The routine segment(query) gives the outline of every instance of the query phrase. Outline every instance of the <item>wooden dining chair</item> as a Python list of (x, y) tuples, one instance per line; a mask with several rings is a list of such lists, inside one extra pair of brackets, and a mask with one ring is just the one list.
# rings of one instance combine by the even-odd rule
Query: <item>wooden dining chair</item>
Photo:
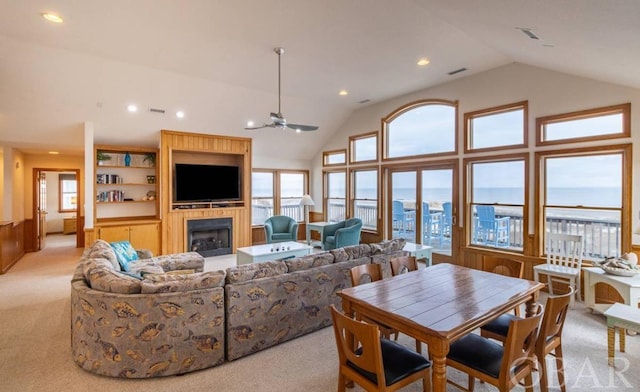
[[(484, 256), (482, 263), (482, 270), (516, 278), (523, 278), (524, 268), (524, 263), (521, 261), (513, 259), (504, 258), (488, 256)], [(515, 316), (520, 316), (520, 306), (514, 308)]]
[(447, 359), (447, 365), (468, 374), (468, 388), (449, 380), (447, 382), (462, 390), (473, 391), (475, 379), (494, 385), (502, 392), (509, 391), (523, 380), (526, 392), (533, 392), (533, 380), (532, 373), (535, 367), (536, 361), (534, 352), (541, 319), (543, 315), (542, 306), (538, 305), (534, 315), (528, 318), (514, 318), (510, 323), (507, 336), (504, 345), (494, 341), (475, 334), (469, 334), (451, 344)]
[(381, 338), (378, 326), (353, 319), (342, 313), (332, 303), (330, 307), (339, 361), (338, 392), (345, 392), (347, 382), (352, 381), (368, 391), (394, 391), (422, 379), (423, 392), (431, 391), (430, 370), (431, 362), (421, 355), (410, 350), (398, 343)]
[(404, 273), (415, 271), (418, 269), (416, 258), (413, 256), (400, 256), (390, 260), (392, 275), (395, 276)]
[[(540, 328), (535, 348), (535, 353), (539, 364), (541, 392), (546, 392), (548, 389), (548, 378), (545, 357), (550, 354), (556, 358), (556, 366), (559, 384), (562, 392), (566, 392), (564, 377), (562, 345), (562, 333), (571, 299), (574, 294), (574, 289), (569, 287), (568, 292), (564, 294), (555, 296), (549, 296), (546, 301), (544, 315), (542, 319)], [(511, 320), (518, 319), (515, 315), (505, 314), (482, 327), (481, 332), (482, 336), (493, 338), (504, 342), (508, 334), (509, 327)]]
[[(350, 269), (350, 273), (352, 286), (357, 286), (362, 284), (374, 282), (382, 279), (382, 272), (380, 264), (372, 263), (355, 266)], [(365, 318), (360, 318), (364, 321), (370, 323), (377, 324), (379, 327), (383, 337), (390, 339), (392, 334), (394, 336), (394, 340), (398, 340), (398, 331), (381, 323)], [(422, 351), (422, 345), (420, 341), (416, 340), (416, 352), (421, 353)]]

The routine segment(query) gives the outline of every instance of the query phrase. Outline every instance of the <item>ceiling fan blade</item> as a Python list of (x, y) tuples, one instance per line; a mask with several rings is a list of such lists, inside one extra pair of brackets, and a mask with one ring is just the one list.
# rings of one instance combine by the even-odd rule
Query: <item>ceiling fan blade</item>
[(295, 130), (306, 131), (314, 131), (318, 129), (318, 126), (305, 125), (293, 124), (287, 124), (286, 126), (291, 129)]
[(266, 128), (273, 128), (275, 127), (274, 124), (263, 124), (263, 125), (251, 127), (246, 127), (243, 129), (248, 130), (254, 130)]

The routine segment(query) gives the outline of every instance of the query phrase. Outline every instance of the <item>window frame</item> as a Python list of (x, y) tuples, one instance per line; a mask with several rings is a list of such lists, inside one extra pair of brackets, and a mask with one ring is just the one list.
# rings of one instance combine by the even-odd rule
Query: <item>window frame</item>
[[(346, 148), (344, 149), (339, 149), (335, 150), (323, 151), (323, 167), (343, 166), (347, 164), (347, 150)], [(343, 162), (335, 163), (328, 163), (330, 157), (336, 155), (340, 155), (340, 154), (344, 156), (344, 158)]]
[[(626, 104), (615, 105), (571, 112), (536, 118), (536, 146), (549, 146), (600, 140), (611, 140), (631, 137), (631, 128), (630, 124), (631, 110), (631, 103), (624, 103)], [(623, 119), (622, 128), (622, 132), (617, 134), (609, 134), (569, 138), (549, 141), (544, 140), (544, 127), (549, 124), (581, 119), (592, 118), (607, 115), (616, 114), (621, 112)]]
[[(382, 162), (391, 162), (410, 159), (412, 160), (417, 159), (431, 157), (439, 157), (456, 156), (458, 153), (458, 142), (459, 138), (458, 131), (458, 120), (459, 100), (430, 99), (414, 101), (399, 107), (386, 116), (381, 119), (382, 141)], [(451, 151), (403, 156), (401, 157), (388, 157), (389, 145), (388, 124), (400, 116), (416, 108), (428, 105), (446, 105), (454, 107), (454, 149)]]
[(353, 211), (353, 218), (356, 210), (355, 206), (356, 200), (361, 200), (362, 199), (356, 199), (356, 189), (357, 183), (355, 179), (356, 173), (361, 172), (366, 172), (375, 171), (376, 173), (376, 227), (373, 229), (364, 226), (364, 220), (362, 230), (372, 233), (377, 234), (381, 232), (381, 183), (381, 171), (378, 165), (371, 165), (369, 166), (365, 166), (354, 168), (348, 170), (348, 175), (350, 186), (349, 191), (347, 195), (349, 207), (349, 211)]
[[(253, 168), (252, 173), (256, 172), (267, 173), (272, 173), (273, 177), (273, 215), (282, 215), (282, 209), (281, 180), (281, 175), (289, 173), (301, 174), (303, 175), (304, 187), (303, 195), (309, 193), (309, 170), (299, 170), (293, 169), (289, 170), (275, 169)], [(252, 224), (252, 227), (259, 227), (264, 225), (262, 224)], [(252, 206), (254, 198), (252, 188), (251, 194)], [(302, 220), (298, 221), (298, 223), (304, 222), (304, 213), (302, 213)], [(259, 199), (266, 199), (266, 197), (262, 197)]]
[[(58, 213), (64, 213), (77, 212), (78, 210), (77, 205), (78, 207), (78, 180), (76, 174), (66, 173), (58, 173)], [(75, 195), (76, 199), (76, 208), (64, 208), (64, 195), (66, 194)], [(74, 181), (76, 188), (75, 192), (64, 192), (64, 188), (63, 183), (66, 181)], [(66, 177), (70, 177), (67, 180)]]
[[(522, 101), (464, 113), (464, 153), (470, 153), (492, 151), (511, 150), (528, 147), (528, 100)], [(480, 148), (471, 148), (472, 138), (472, 133), (473, 129), (472, 125), (472, 121), (477, 118), (506, 113), (520, 110), (521, 108), (523, 112), (523, 143)]]
[[(468, 248), (483, 249), (506, 252), (517, 254), (528, 254), (529, 240), (529, 197), (531, 184), (529, 175), (530, 167), (530, 159), (528, 153), (514, 153), (509, 154), (475, 157), (468, 157), (463, 159), (463, 194), (465, 210), (464, 211), (465, 237), (464, 246)], [(471, 175), (471, 168), (474, 163), (493, 163), (508, 162), (510, 161), (521, 161), (524, 163), (523, 174), (524, 195), (523, 205), (499, 203), (474, 203), (472, 192), (473, 188), (473, 179)], [(474, 205), (490, 205), (495, 206), (518, 207), (522, 207), (522, 250), (518, 250), (511, 248), (500, 248), (474, 243), (472, 242), (473, 226), (473, 214), (472, 210)]]
[[(365, 134), (354, 135), (349, 137), (349, 164), (358, 164), (377, 163), (380, 155), (379, 136), (379, 131), (372, 131), (374, 132), (363, 133)], [(373, 159), (363, 160), (358, 161), (355, 157), (357, 150), (357, 142), (362, 140), (375, 138), (375, 156)]]
[(349, 200), (350, 194), (348, 169), (344, 168), (345, 169), (327, 170), (323, 170), (323, 205), (325, 221), (331, 222), (330, 218), (329, 203), (329, 180), (330, 174), (337, 173), (343, 173), (345, 178), (344, 189), (345, 189), (344, 202), (345, 213), (343, 219), (345, 219), (350, 216), (349, 207)]
[[(572, 157), (620, 154), (622, 158), (621, 177), (622, 181), (621, 188), (622, 198), (620, 208), (602, 207), (582, 207), (582, 209), (611, 211), (612, 210), (620, 210), (620, 255), (631, 250), (631, 243), (632, 215), (631, 208), (624, 206), (632, 206), (631, 192), (632, 188), (632, 143), (627, 144), (621, 144), (580, 148), (569, 148), (556, 150), (540, 151), (535, 153), (536, 169), (536, 185), (538, 189), (535, 196), (535, 232), (540, 233), (538, 240), (538, 253), (541, 257), (546, 255), (545, 251), (546, 239), (545, 212), (547, 207), (556, 208), (565, 208), (565, 206), (547, 206), (546, 201), (546, 192), (547, 192), (545, 175), (546, 169), (544, 162), (547, 158), (559, 157)], [(569, 206), (568, 208), (580, 209), (581, 206)], [(588, 262), (590, 259), (582, 259)]]

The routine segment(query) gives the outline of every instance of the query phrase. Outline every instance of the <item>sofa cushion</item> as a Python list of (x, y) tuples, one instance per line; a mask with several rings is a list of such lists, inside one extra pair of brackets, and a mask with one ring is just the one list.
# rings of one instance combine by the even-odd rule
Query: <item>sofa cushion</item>
[(110, 245), (113, 249), (119, 264), (124, 271), (129, 271), (129, 264), (134, 261), (138, 260), (138, 256), (135, 250), (132, 246), (129, 241), (119, 241), (110, 243)]
[(283, 260), (287, 266), (289, 273), (302, 270), (325, 265), (332, 264), (335, 258), (333, 254), (329, 252), (323, 252), (291, 259)]
[(236, 283), (267, 277), (271, 277), (287, 273), (287, 266), (284, 261), (268, 261), (257, 263), (247, 264), (229, 268), (226, 271), (226, 283)]
[(90, 271), (88, 281), (91, 288), (95, 290), (114, 293), (127, 294), (136, 294), (141, 292), (141, 281), (137, 278), (123, 274), (121, 271), (115, 271), (110, 267), (108, 268), (95, 268)]
[(98, 239), (92, 245), (88, 250), (86, 254), (86, 258), (103, 258), (107, 260), (111, 263), (114, 270), (119, 271), (121, 270), (121, 268), (114, 251), (110, 244), (104, 240)]
[(384, 254), (398, 251), (403, 249), (406, 243), (406, 239), (400, 238), (398, 239), (381, 241), (380, 243), (369, 244), (372, 251), (372, 255), (380, 254)]
[(209, 271), (200, 273), (186, 274), (163, 274), (159, 275), (153, 274), (145, 275), (141, 283), (141, 293), (148, 293), (181, 292), (219, 287), (223, 287), (226, 275), (224, 271)]
[(334, 255), (334, 263), (337, 263), (349, 260), (349, 255), (345, 250), (344, 248), (337, 248), (335, 249), (331, 249), (329, 252)]
[(343, 248), (347, 254), (349, 259), (356, 259), (371, 256), (372, 250), (371, 252), (371, 247), (367, 244), (359, 244), (357, 245), (347, 246)]

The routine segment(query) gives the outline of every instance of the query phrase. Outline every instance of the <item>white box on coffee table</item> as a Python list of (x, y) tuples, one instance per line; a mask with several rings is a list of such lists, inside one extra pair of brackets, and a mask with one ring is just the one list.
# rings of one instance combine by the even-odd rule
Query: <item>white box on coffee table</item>
[(304, 256), (312, 253), (312, 247), (305, 244), (291, 241), (292, 242), (285, 242), (259, 245), (240, 248), (237, 249), (237, 263), (238, 265), (276, 260)]

